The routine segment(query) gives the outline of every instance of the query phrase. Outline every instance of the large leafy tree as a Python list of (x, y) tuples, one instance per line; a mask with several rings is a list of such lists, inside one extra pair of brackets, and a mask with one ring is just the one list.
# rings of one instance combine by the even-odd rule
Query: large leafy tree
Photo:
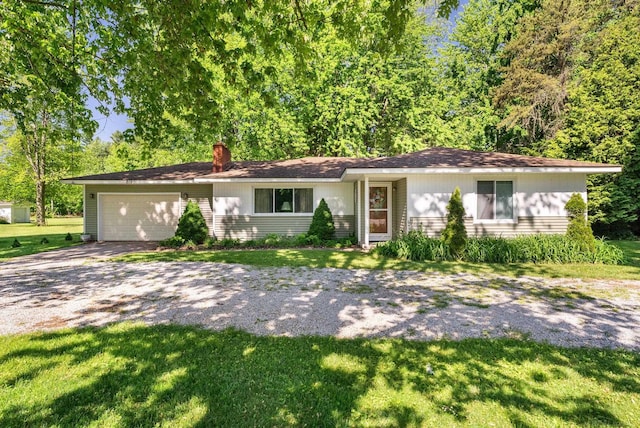
[(501, 124), (511, 129), (524, 129), (525, 137), (517, 141), (514, 150), (529, 153), (621, 164), (625, 165), (622, 177), (600, 176), (589, 177), (589, 211), (592, 222), (623, 225), (637, 220), (638, 210), (634, 195), (628, 193), (640, 182), (634, 163), (637, 158), (637, 130), (640, 126), (640, 106), (636, 95), (639, 89), (640, 73), (639, 5), (637, 1), (612, 2), (604, 0), (587, 1), (579, 0), (544, 1), (540, 9), (520, 21), (517, 36), (505, 48), (511, 63), (505, 70), (505, 79), (496, 92), (495, 101), (504, 109), (506, 116)]
[(69, 148), (73, 151), (78, 149), (77, 141), (82, 132), (92, 133), (95, 125), (85, 105), (88, 85), (94, 75), (95, 53), (87, 46), (92, 19), (78, 7), (76, 2), (56, 3), (6, 0), (0, 3), (0, 108), (11, 116), (18, 132), (19, 150), (27, 161), (35, 186), (36, 217), (38, 226), (44, 224), (45, 212), (45, 193), (47, 185), (57, 178), (52, 172), (54, 152)]
[(470, 0), (457, 20), (456, 25), (447, 42), (440, 51), (441, 64), (443, 71), (442, 86), (448, 108), (444, 130), (454, 138), (461, 147), (482, 150), (509, 150), (510, 144), (518, 134), (517, 130), (504, 129), (498, 126), (502, 118), (492, 99), (494, 91), (503, 82), (505, 59), (502, 55), (505, 44), (514, 38), (517, 20), (539, 7), (539, 0)]
[[(100, 35), (112, 74), (119, 74), (122, 92), (129, 97), (130, 105), (118, 104), (135, 120), (136, 133), (151, 141), (164, 132), (172, 133), (176, 124), (187, 124), (197, 142), (210, 143), (221, 136), (220, 124), (224, 122), (226, 112), (235, 105), (233, 93), (242, 98), (259, 94), (260, 103), (280, 102), (278, 88), (274, 86), (281, 63), (293, 59), (298, 79), (312, 78), (313, 70), (308, 66), (313, 62), (317, 40), (329, 29), (335, 29), (337, 38), (356, 44), (368, 43), (370, 50), (383, 53), (391, 51), (403, 33), (406, 23), (413, 13), (413, 2), (406, 0), (385, 0), (380, 2), (350, 1), (263, 1), (197, 2), (144, 0), (135, 3), (97, 2), (96, 15), (104, 17)], [(378, 12), (380, 31), (373, 37), (368, 27), (370, 14)]]

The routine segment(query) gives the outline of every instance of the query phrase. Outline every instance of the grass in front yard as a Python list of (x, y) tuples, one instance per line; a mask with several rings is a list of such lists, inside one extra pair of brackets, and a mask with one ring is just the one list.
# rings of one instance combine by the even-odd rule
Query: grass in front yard
[(313, 249), (238, 250), (218, 251), (169, 251), (129, 254), (116, 259), (120, 261), (136, 262), (151, 261), (197, 261), (235, 263), (260, 266), (288, 266), (293, 267), (304, 266), (318, 268), (330, 267), (356, 269), (386, 269), (428, 271), (436, 271), (446, 273), (470, 273), (479, 275), (496, 274), (516, 277), (521, 276), (533, 276), (557, 278), (614, 279), (640, 280), (640, 241), (612, 241), (623, 250), (627, 259), (624, 265), (580, 264), (495, 264), (456, 262), (417, 262), (398, 260), (360, 251), (348, 251)]
[[(81, 242), (79, 236), (83, 231), (83, 221), (81, 217), (75, 217), (73, 218), (55, 218), (47, 219), (47, 225), (39, 227), (33, 223), (25, 224), (16, 223), (14, 224), (0, 224), (0, 259), (6, 259), (23, 255), (32, 254), (59, 248), (75, 245)], [(20, 241), (21, 247), (14, 248), (10, 247), (16, 238)], [(69, 241), (64, 240), (67, 233), (71, 233), (73, 240)], [(44, 237), (50, 242), (48, 243), (41, 243)]]
[(102, 329), (69, 330), (52, 333), (0, 337), (0, 426), (99, 426), (104, 427), (137, 426), (189, 427), (194, 426), (455, 426), (640, 426), (640, 354), (620, 351), (563, 348), (512, 339), (421, 342), (385, 339), (360, 339), (260, 337), (233, 330), (214, 332), (186, 326), (146, 326), (135, 324), (118, 324)]

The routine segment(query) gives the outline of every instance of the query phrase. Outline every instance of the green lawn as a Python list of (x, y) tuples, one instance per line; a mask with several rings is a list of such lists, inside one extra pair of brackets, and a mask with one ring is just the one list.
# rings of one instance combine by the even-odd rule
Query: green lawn
[[(77, 244), (81, 242), (79, 235), (83, 232), (83, 222), (82, 218), (76, 217), (74, 218), (55, 218), (47, 219), (47, 225), (39, 227), (32, 223), (28, 224), (0, 224), (0, 260), (23, 255), (32, 254)], [(17, 248), (10, 247), (16, 237), (22, 246)], [(65, 236), (71, 232), (73, 239), (72, 241), (66, 241)], [(49, 243), (41, 244), (42, 238), (47, 238)]]
[(118, 427), (131, 426), (191, 427), (196, 426), (485, 426), (640, 426), (640, 354), (631, 352), (585, 349), (570, 349), (510, 339), (421, 342), (398, 340), (345, 340), (315, 337), (259, 337), (233, 330), (211, 332), (194, 327), (118, 324), (102, 329), (68, 330), (52, 333), (0, 337), (0, 426)]
[(236, 263), (261, 266), (294, 266), (378, 269), (392, 269), (426, 271), (436, 271), (446, 273), (498, 274), (517, 277), (522, 276), (561, 277), (591, 279), (623, 279), (640, 280), (640, 241), (614, 241), (613, 243), (624, 250), (627, 260), (624, 265), (576, 264), (486, 264), (459, 262), (414, 262), (391, 259), (360, 251), (348, 251), (313, 249), (236, 250), (196, 251), (168, 251), (131, 254), (120, 257), (116, 260), (133, 262), (152, 261), (198, 261)]

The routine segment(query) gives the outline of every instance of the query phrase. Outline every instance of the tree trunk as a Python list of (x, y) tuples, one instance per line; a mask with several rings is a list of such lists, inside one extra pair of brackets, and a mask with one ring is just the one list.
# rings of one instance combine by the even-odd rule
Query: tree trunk
[(47, 148), (47, 139), (46, 130), (49, 124), (49, 117), (47, 112), (43, 110), (40, 115), (39, 121), (33, 125), (32, 132), (25, 135), (23, 141), (22, 148), (27, 160), (31, 167), (36, 188), (36, 226), (45, 226), (45, 196)]
[(41, 178), (37, 178), (36, 181), (36, 226), (45, 226), (45, 181)]

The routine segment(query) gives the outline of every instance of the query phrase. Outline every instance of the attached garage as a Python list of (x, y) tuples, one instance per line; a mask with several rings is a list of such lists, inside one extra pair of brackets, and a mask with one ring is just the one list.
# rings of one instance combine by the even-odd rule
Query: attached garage
[(173, 236), (176, 230), (181, 213), (180, 193), (98, 193), (98, 240), (105, 241), (159, 241)]

